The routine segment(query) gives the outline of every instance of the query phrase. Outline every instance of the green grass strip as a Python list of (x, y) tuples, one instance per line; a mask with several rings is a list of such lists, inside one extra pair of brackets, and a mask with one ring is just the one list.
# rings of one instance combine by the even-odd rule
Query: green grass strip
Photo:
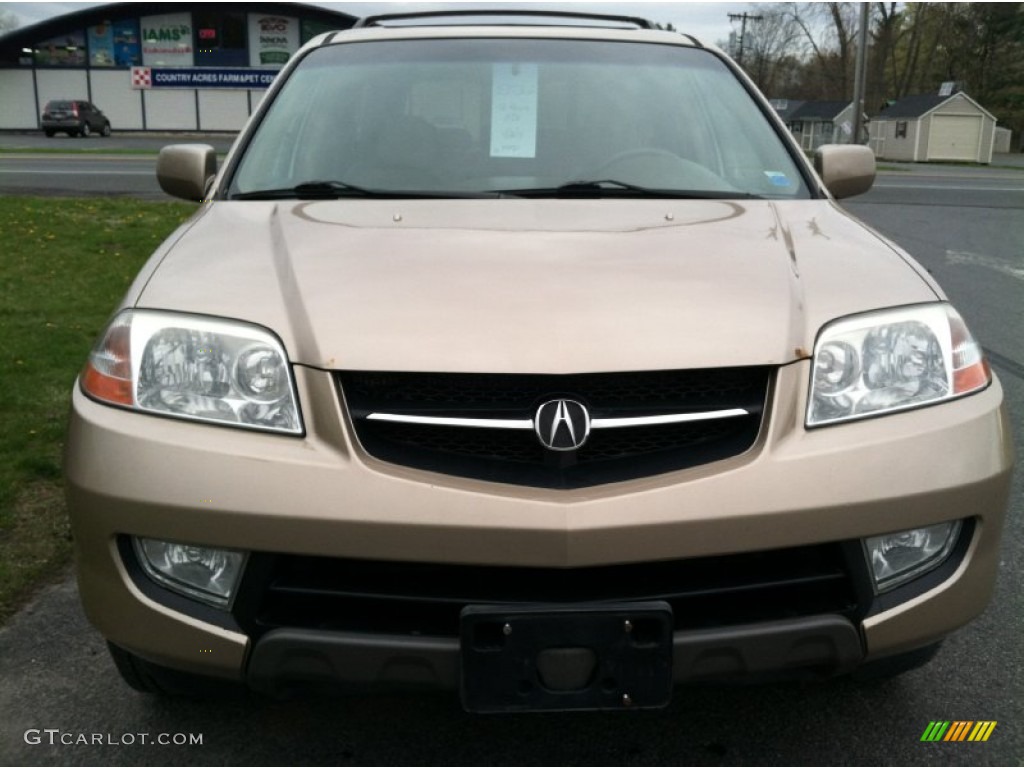
[(0, 424), (0, 601), (0, 622), (10, 616), (38, 586), (59, 575), (70, 558), (70, 535), (63, 495), (61, 456), (72, 384), (100, 330), (146, 259), (165, 237), (195, 210), (194, 204), (149, 202), (120, 198), (75, 199), (2, 197), (0, 201), (0, 336)]

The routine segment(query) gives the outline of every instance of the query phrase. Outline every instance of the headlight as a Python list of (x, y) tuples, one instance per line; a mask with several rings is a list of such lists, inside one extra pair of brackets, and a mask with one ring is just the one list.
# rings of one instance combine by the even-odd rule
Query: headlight
[(156, 311), (124, 310), (113, 319), (91, 354), (81, 377), (82, 391), (99, 400), (140, 410), (188, 419), (228, 424), (235, 426), (300, 434), (302, 426), (287, 356), (278, 339), (264, 329), (244, 323)]
[(811, 389), (806, 418), (809, 427), (873, 416), (955, 398), (986, 387), (991, 382), (991, 375), (980, 346), (971, 335), (959, 314), (946, 303), (875, 312), (851, 317), (831, 323), (822, 330), (815, 345)]

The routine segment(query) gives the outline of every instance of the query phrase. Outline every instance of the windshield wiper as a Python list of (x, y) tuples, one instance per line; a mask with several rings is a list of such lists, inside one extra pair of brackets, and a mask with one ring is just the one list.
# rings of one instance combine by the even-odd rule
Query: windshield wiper
[(339, 181), (309, 181), (290, 187), (250, 191), (232, 194), (230, 200), (268, 200), (283, 199), (328, 200), (350, 197), (385, 199), (405, 199), (496, 198), (500, 194), (489, 192), (434, 191), (419, 191), (370, 189)]
[(575, 180), (558, 186), (472, 192), (468, 191), (416, 191), (366, 188), (339, 181), (309, 181), (295, 186), (242, 192), (231, 195), (231, 200), (272, 200), (281, 199), (330, 200), (343, 198), (406, 199), (490, 199), (503, 197), (554, 198), (645, 197), (667, 199), (761, 199), (760, 196), (736, 191), (710, 190), (687, 190), (651, 188), (611, 179), (597, 180)]
[(499, 190), (501, 195), (534, 198), (550, 197), (571, 198), (626, 197), (642, 197), (678, 199), (760, 199), (760, 196), (738, 191), (710, 190), (686, 190), (651, 188), (611, 179), (601, 180), (577, 180), (553, 187)]

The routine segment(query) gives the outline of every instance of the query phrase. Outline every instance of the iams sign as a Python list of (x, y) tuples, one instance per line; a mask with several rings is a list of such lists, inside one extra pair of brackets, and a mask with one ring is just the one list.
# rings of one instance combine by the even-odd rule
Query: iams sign
[(143, 29), (142, 37), (145, 42), (178, 42), (184, 37), (188, 37), (192, 34), (190, 27), (186, 25), (182, 25), (178, 27), (162, 27), (154, 29)]

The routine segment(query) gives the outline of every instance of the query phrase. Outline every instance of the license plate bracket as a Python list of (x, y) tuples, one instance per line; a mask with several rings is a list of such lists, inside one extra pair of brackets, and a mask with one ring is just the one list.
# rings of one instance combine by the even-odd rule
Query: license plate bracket
[(468, 606), (461, 612), (461, 694), (464, 707), (471, 712), (649, 709), (668, 706), (672, 690), (672, 647), (673, 619), (671, 606), (660, 601), (579, 606), (512, 606), (492, 605)]

